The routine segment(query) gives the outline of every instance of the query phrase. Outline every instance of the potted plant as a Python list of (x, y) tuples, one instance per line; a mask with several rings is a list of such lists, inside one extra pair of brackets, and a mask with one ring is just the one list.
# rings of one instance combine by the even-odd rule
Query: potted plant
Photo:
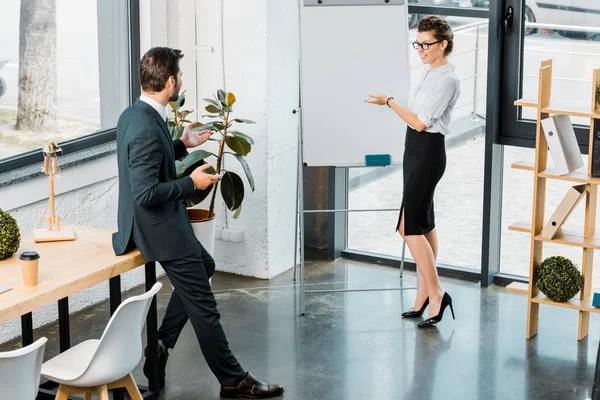
[[(205, 124), (199, 122), (191, 131), (211, 130), (216, 133), (208, 140), (216, 142), (217, 148), (216, 152), (200, 149), (188, 152), (180, 159), (176, 161), (177, 179), (191, 174), (193, 170), (207, 161), (213, 166), (205, 172), (219, 175), (223, 170), (223, 175), (221, 180), (205, 190), (199, 190), (190, 198), (185, 201), (192, 226), (198, 239), (209, 253), (213, 253), (215, 233), (215, 214), (214, 210), (217, 193), (220, 185), (221, 195), (228, 209), (234, 212), (234, 219), (238, 218), (241, 212), (245, 192), (244, 183), (241, 177), (233, 171), (223, 169), (223, 162), (226, 155), (230, 158), (235, 158), (240, 163), (248, 181), (251, 191), (255, 190), (254, 180), (247, 162), (245, 158), (250, 152), (254, 143), (253, 139), (244, 133), (234, 129), (234, 124), (254, 124), (253, 121), (232, 117), (233, 107), (237, 97), (232, 93), (219, 89), (213, 99), (204, 98), (207, 104), (205, 108), (210, 114), (204, 116), (214, 120)], [(169, 103), (174, 117), (169, 123), (169, 128), (173, 139), (181, 138), (186, 123), (192, 123), (186, 117), (193, 111), (181, 110), (185, 103), (185, 92), (183, 92), (176, 101)], [(209, 196), (211, 196), (208, 210), (195, 207)]]

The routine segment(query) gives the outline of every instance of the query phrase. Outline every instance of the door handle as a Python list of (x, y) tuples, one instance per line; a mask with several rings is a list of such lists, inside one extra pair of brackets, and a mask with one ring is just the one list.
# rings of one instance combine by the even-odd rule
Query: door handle
[(513, 15), (514, 17), (513, 10), (513, 6), (508, 6), (504, 18), (504, 32), (505, 36), (507, 36), (509, 32), (509, 28), (511, 28), (513, 24)]

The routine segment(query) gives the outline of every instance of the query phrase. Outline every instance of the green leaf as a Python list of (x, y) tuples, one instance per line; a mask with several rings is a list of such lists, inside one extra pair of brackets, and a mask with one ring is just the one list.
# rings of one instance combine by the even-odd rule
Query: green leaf
[(184, 127), (182, 126), (176, 126), (172, 128), (171, 132), (171, 136), (173, 140), (178, 139), (180, 139), (183, 133), (184, 129)]
[(186, 119), (183, 119), (179, 121), (182, 121), (180, 122), (191, 123), (191, 121)]
[(178, 111), (185, 103), (185, 91), (183, 91), (179, 96), (176, 102), (175, 103), (175, 109)]
[(227, 133), (230, 133), (234, 135), (242, 138), (252, 145), (254, 145), (254, 143), (253, 139), (249, 136), (241, 132), (237, 131), (230, 131)]
[(215, 105), (209, 104), (209, 105), (205, 107), (206, 111), (210, 112), (211, 113), (220, 113), (221, 111), (221, 109)]
[(227, 107), (230, 107), (235, 103), (236, 99), (235, 95), (233, 93), (229, 92), (227, 92), (225, 98), (225, 103)]
[(214, 185), (212, 185), (207, 188), (203, 190), (196, 190), (192, 196), (186, 200), (186, 202), (188, 207), (192, 207), (202, 202), (203, 201), (209, 196), (213, 189)]
[(237, 219), (238, 218), (240, 214), (242, 209), (242, 205), (240, 205), (235, 211), (235, 212), (233, 216), (234, 219)]
[(198, 123), (195, 127), (191, 128), (191, 131), (196, 132), (202, 131), (205, 130), (218, 131), (218, 130), (214, 125), (215, 122), (210, 122), (206, 124), (204, 124)]
[(176, 173), (177, 179), (179, 179), (183, 177), (185, 173), (186, 169), (185, 165), (183, 162), (175, 160)]
[(219, 89), (217, 93), (218, 99), (221, 104), (225, 107), (227, 106), (225, 96), (226, 98), (226, 92), (221, 89)]
[[(186, 199), (186, 203), (188, 207), (192, 207), (202, 202), (209, 196), (213, 189), (215, 185), (210, 185), (209, 187), (203, 190), (196, 190), (190, 198)], [(208, 174), (214, 174), (216, 173), (215, 169), (211, 166), (204, 171)]]
[(181, 118), (184, 119), (192, 112), (194, 111), (192, 110), (184, 110), (182, 111), (181, 112)]
[(244, 196), (244, 187), (242, 179), (236, 174), (232, 172), (227, 171), (224, 175), (221, 181), (221, 192), (224, 200), (229, 210), (233, 211), (234, 210), (241, 206)]
[(221, 116), (217, 115), (202, 115), (203, 119), (204, 117), (213, 118), (218, 118)]
[(248, 180), (252, 193), (255, 189), (255, 185), (252, 173), (251, 174), (250, 168), (245, 158), (242, 156), (238, 154), (233, 154), (234, 157), (238, 159), (238, 160), (242, 166)]
[(255, 124), (255, 122), (247, 119), (241, 119), (238, 118), (234, 119), (234, 121), (240, 123)]
[(225, 129), (225, 125), (223, 123), (219, 121), (216, 121), (211, 124), (215, 125), (213, 126), (219, 130), (221, 130)]
[(219, 107), (219, 103), (216, 101), (212, 99), (208, 98), (204, 98), (203, 100), (217, 107)]
[(246, 156), (251, 150), (251, 144), (244, 139), (238, 136), (227, 136), (225, 140), (228, 147), (236, 153), (242, 156)]
[(208, 151), (204, 150), (195, 150), (186, 157), (184, 158), (183, 162), (189, 175), (197, 167), (200, 165), (203, 160), (211, 156), (214, 156), (214, 154)]

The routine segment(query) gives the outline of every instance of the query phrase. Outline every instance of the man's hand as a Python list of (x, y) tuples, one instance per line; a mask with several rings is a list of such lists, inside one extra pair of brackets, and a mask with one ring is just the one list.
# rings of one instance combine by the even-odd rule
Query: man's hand
[(186, 148), (193, 148), (201, 145), (205, 143), (209, 139), (213, 132), (209, 130), (205, 130), (197, 132), (190, 131), (197, 125), (197, 121), (187, 125), (184, 129), (181, 139), (184, 144), (185, 144)]
[(194, 182), (197, 190), (203, 190), (215, 183), (219, 180), (219, 175), (213, 175), (203, 172), (207, 169), (211, 167), (210, 164), (206, 163), (199, 167), (194, 170), (190, 175)]

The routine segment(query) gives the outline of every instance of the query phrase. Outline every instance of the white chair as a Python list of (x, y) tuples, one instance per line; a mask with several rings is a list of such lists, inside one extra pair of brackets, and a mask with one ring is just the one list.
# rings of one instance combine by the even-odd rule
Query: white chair
[(151, 290), (141, 295), (129, 298), (121, 303), (111, 318), (100, 340), (90, 340), (80, 343), (43, 364), (42, 369), (42, 376), (52, 381), (60, 384), (55, 400), (66, 400), (69, 395), (85, 393), (85, 400), (91, 400), (94, 392), (98, 394), (101, 400), (109, 400), (108, 389), (125, 388), (133, 400), (142, 400), (141, 394), (130, 372), (138, 365), (142, 355), (142, 332), (145, 321), (152, 299), (162, 287), (162, 283), (155, 283)]
[(40, 375), (47, 338), (43, 337), (32, 344), (18, 350), (0, 353), (0, 398), (4, 399), (19, 400), (34, 400), (38, 394), (40, 381)]

